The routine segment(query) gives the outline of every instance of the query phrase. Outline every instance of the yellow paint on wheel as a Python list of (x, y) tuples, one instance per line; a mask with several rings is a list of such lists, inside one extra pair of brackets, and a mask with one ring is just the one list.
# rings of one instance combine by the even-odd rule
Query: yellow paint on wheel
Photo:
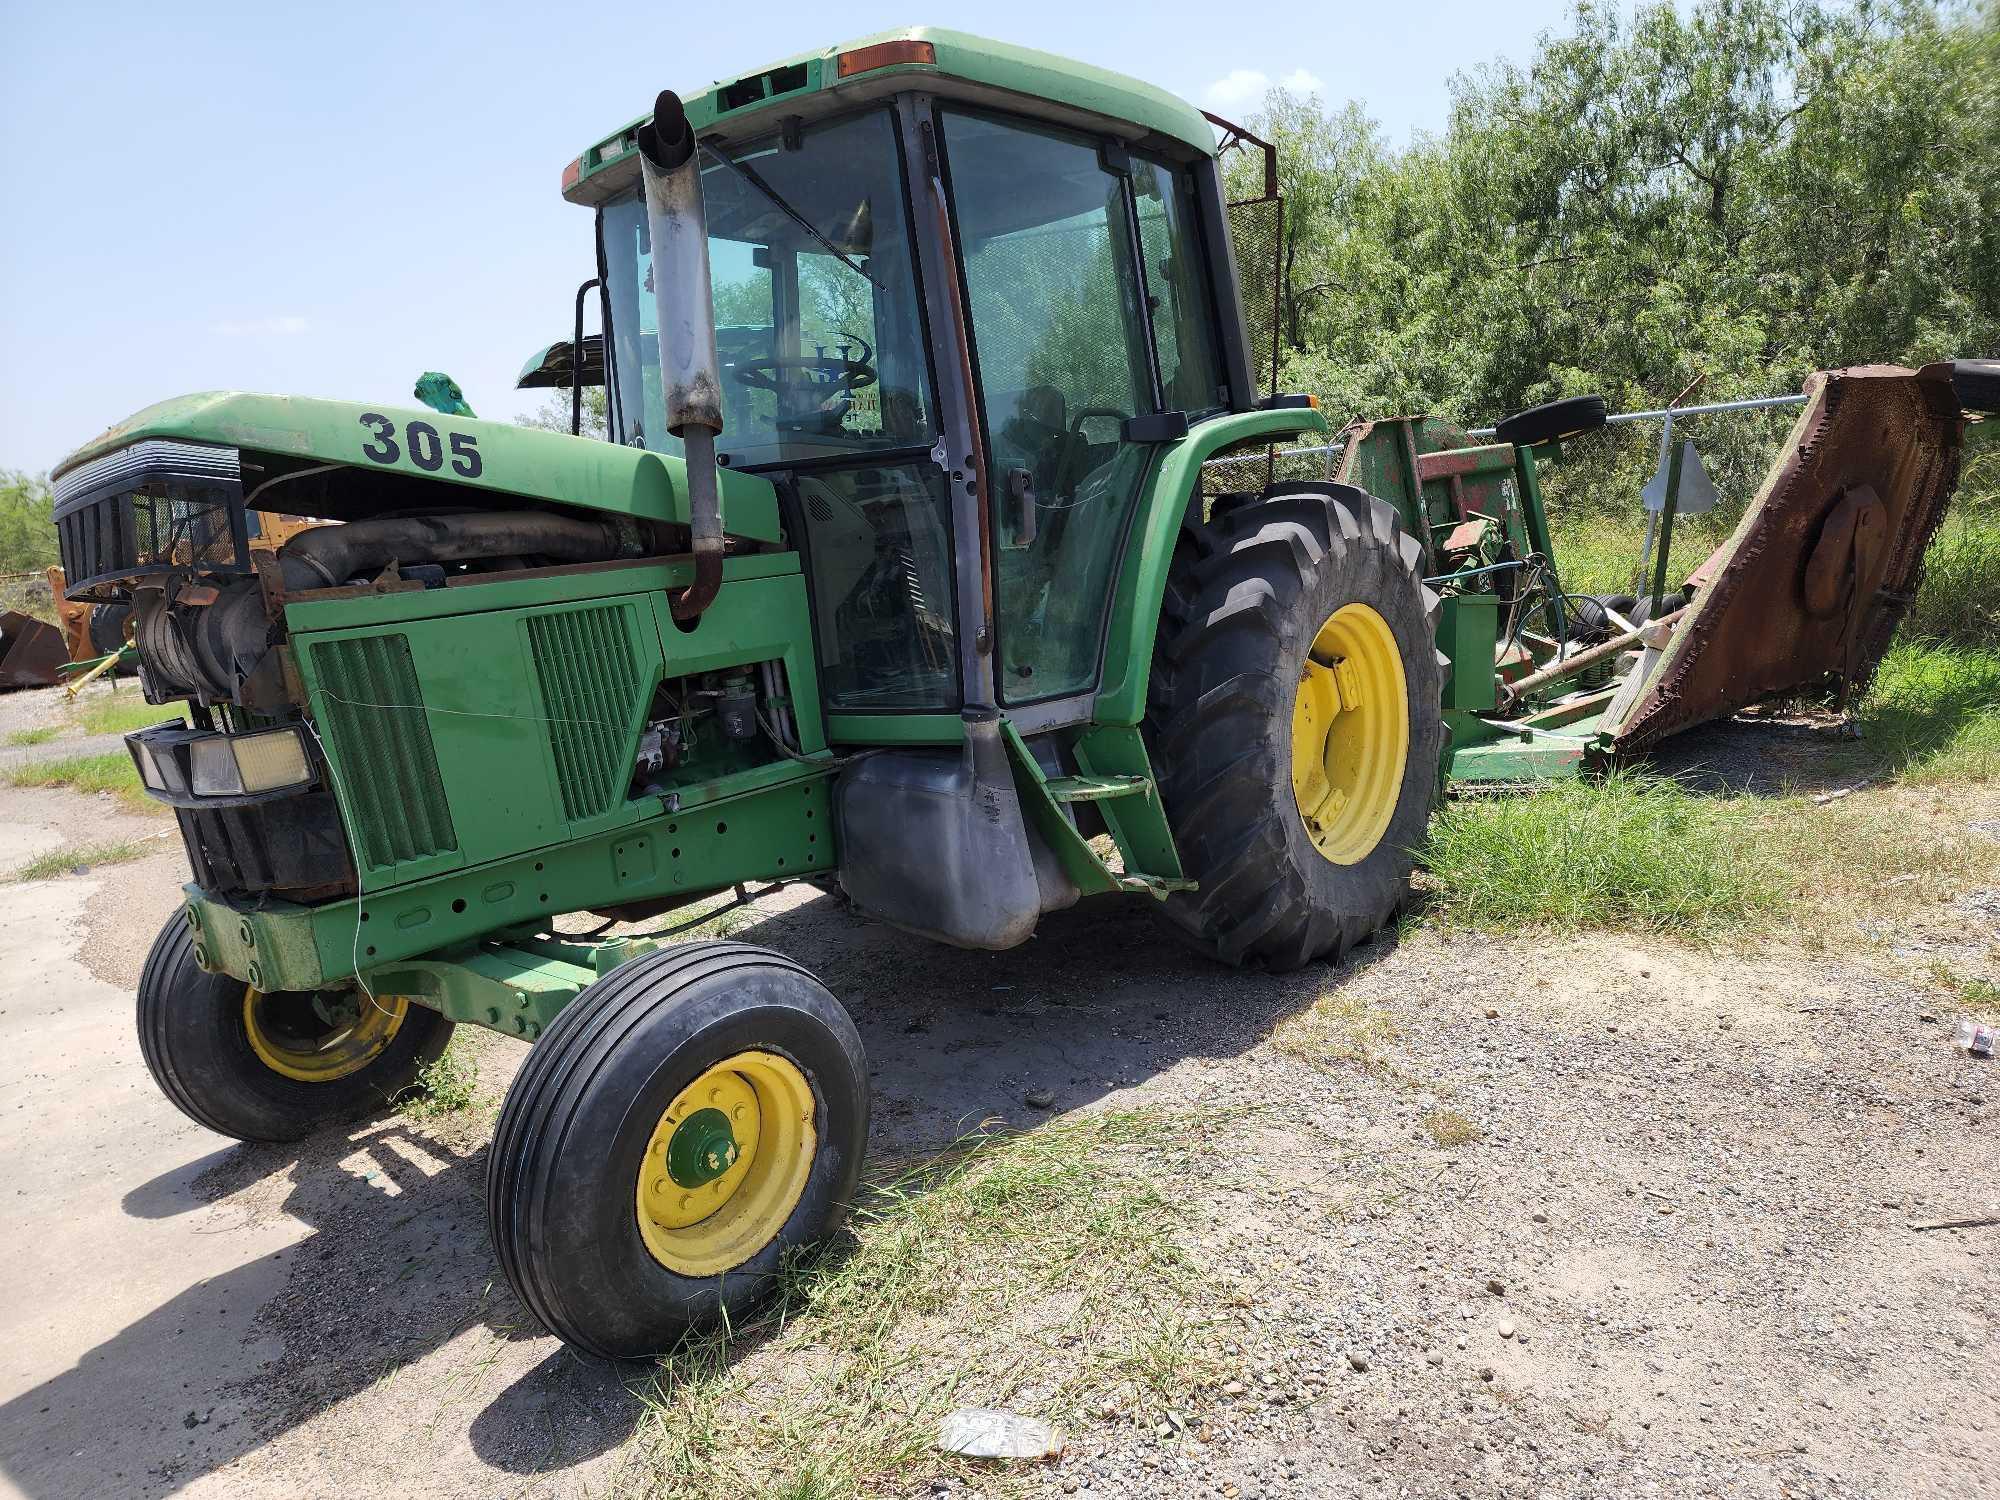
[(649, 1252), (665, 1268), (689, 1277), (720, 1275), (750, 1259), (776, 1237), (803, 1194), (817, 1147), (812, 1089), (797, 1065), (776, 1054), (754, 1050), (737, 1053), (709, 1068), (674, 1098), (651, 1133), (636, 1185), (638, 1227)]
[(381, 1054), (401, 1028), (410, 1004), (406, 997), (357, 995), (333, 1005), (304, 993), (269, 994), (246, 987), (243, 1012), (246, 1033), (253, 1051), (273, 1071), (300, 1082), (330, 1082), (355, 1074)]
[(1351, 603), (1334, 612), (1317, 631), (1303, 666), (1295, 700), (1292, 731), (1292, 784), (1301, 819), (1318, 853), (1335, 864), (1352, 865), (1366, 858), (1380, 843), (1398, 804), (1409, 752), (1409, 707), (1405, 673), (1395, 637), (1381, 614), (1367, 604)]

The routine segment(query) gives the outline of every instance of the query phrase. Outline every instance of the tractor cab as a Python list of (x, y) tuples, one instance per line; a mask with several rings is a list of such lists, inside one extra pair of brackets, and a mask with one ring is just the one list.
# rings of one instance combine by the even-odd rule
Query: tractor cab
[[(1182, 102), (1089, 68), (1104, 115), (993, 86), (994, 44), (959, 49), (950, 33), (917, 31), (780, 65), (684, 102), (699, 152), (720, 392), (719, 464), (778, 481), (809, 579), (823, 699), (835, 721), (868, 738), (851, 714), (956, 715), (968, 704), (1040, 708), (1044, 723), (1087, 720), (1097, 686), (1116, 569), (1149, 463), (1193, 421), (1252, 401), (1235, 290), (1215, 273), (1230, 260), (1212, 127)], [(613, 441), (676, 454), (660, 371), (658, 289), (634, 126), (580, 158), (565, 193), (597, 206)]]

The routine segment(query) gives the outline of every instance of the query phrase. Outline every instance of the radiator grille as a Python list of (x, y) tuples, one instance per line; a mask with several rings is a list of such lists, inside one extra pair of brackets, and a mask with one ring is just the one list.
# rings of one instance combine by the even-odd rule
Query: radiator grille
[(630, 773), (627, 742), (637, 700), (651, 685), (642, 681), (632, 646), (632, 606), (619, 604), (532, 616), (527, 623), (534, 664), (549, 723), (547, 728), (566, 817), (574, 822), (606, 812)]
[(240, 468), (236, 449), (149, 439), (65, 473), (55, 484), (53, 518), (56, 523), (68, 595), (74, 599), (101, 581), (178, 566), (198, 565), (209, 571), (248, 571), (248, 559), (240, 504)]
[(316, 642), (311, 654), (323, 704), (322, 722), (339, 770), (339, 786), (364, 868), (377, 871), (458, 848), (407, 638), (399, 633)]

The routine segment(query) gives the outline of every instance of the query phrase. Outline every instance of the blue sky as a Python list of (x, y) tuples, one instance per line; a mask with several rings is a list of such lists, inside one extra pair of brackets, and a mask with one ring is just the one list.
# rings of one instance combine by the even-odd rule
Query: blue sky
[(178, 5), (0, 0), (0, 467), (44, 469), (77, 443), (149, 402), (188, 391), (227, 387), (407, 403), (412, 380), (429, 367), (452, 372), (481, 416), (507, 417), (538, 404), (511, 381), (529, 351), (566, 333), (574, 287), (591, 273), (590, 214), (559, 199), (560, 168), (586, 144), (646, 108), (660, 86), (691, 90), (799, 51), (913, 21), (958, 27), (1128, 71), (1226, 114), (1252, 110), (1269, 81), (1361, 101), (1395, 138), (1444, 124), (1449, 75), (1500, 54), (1524, 58), (1537, 32), (1561, 24), (1567, 0), (1288, 8), (1172, 3), (1137, 9), (1017, 0), (1003, 7), (934, 3), (927, 12), (872, 4), (432, 5)]

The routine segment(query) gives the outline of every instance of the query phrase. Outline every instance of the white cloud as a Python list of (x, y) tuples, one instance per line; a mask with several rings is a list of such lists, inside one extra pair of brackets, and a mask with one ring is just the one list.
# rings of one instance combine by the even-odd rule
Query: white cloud
[(1224, 111), (1260, 102), (1269, 87), (1269, 75), (1257, 70), (1238, 68), (1210, 84), (1204, 92), (1204, 101), (1215, 110)]
[(279, 315), (246, 320), (228, 320), (215, 325), (215, 331), (224, 336), (235, 337), (288, 336), (304, 333), (309, 327), (307, 319), (296, 315)]
[[(1274, 84), (1270, 76), (1261, 70), (1237, 68), (1210, 84), (1204, 91), (1204, 102), (1216, 112), (1248, 111), (1260, 105)], [(1297, 95), (1312, 95), (1322, 92), (1325, 86), (1322, 79), (1303, 66), (1275, 81), (1275, 86)]]

